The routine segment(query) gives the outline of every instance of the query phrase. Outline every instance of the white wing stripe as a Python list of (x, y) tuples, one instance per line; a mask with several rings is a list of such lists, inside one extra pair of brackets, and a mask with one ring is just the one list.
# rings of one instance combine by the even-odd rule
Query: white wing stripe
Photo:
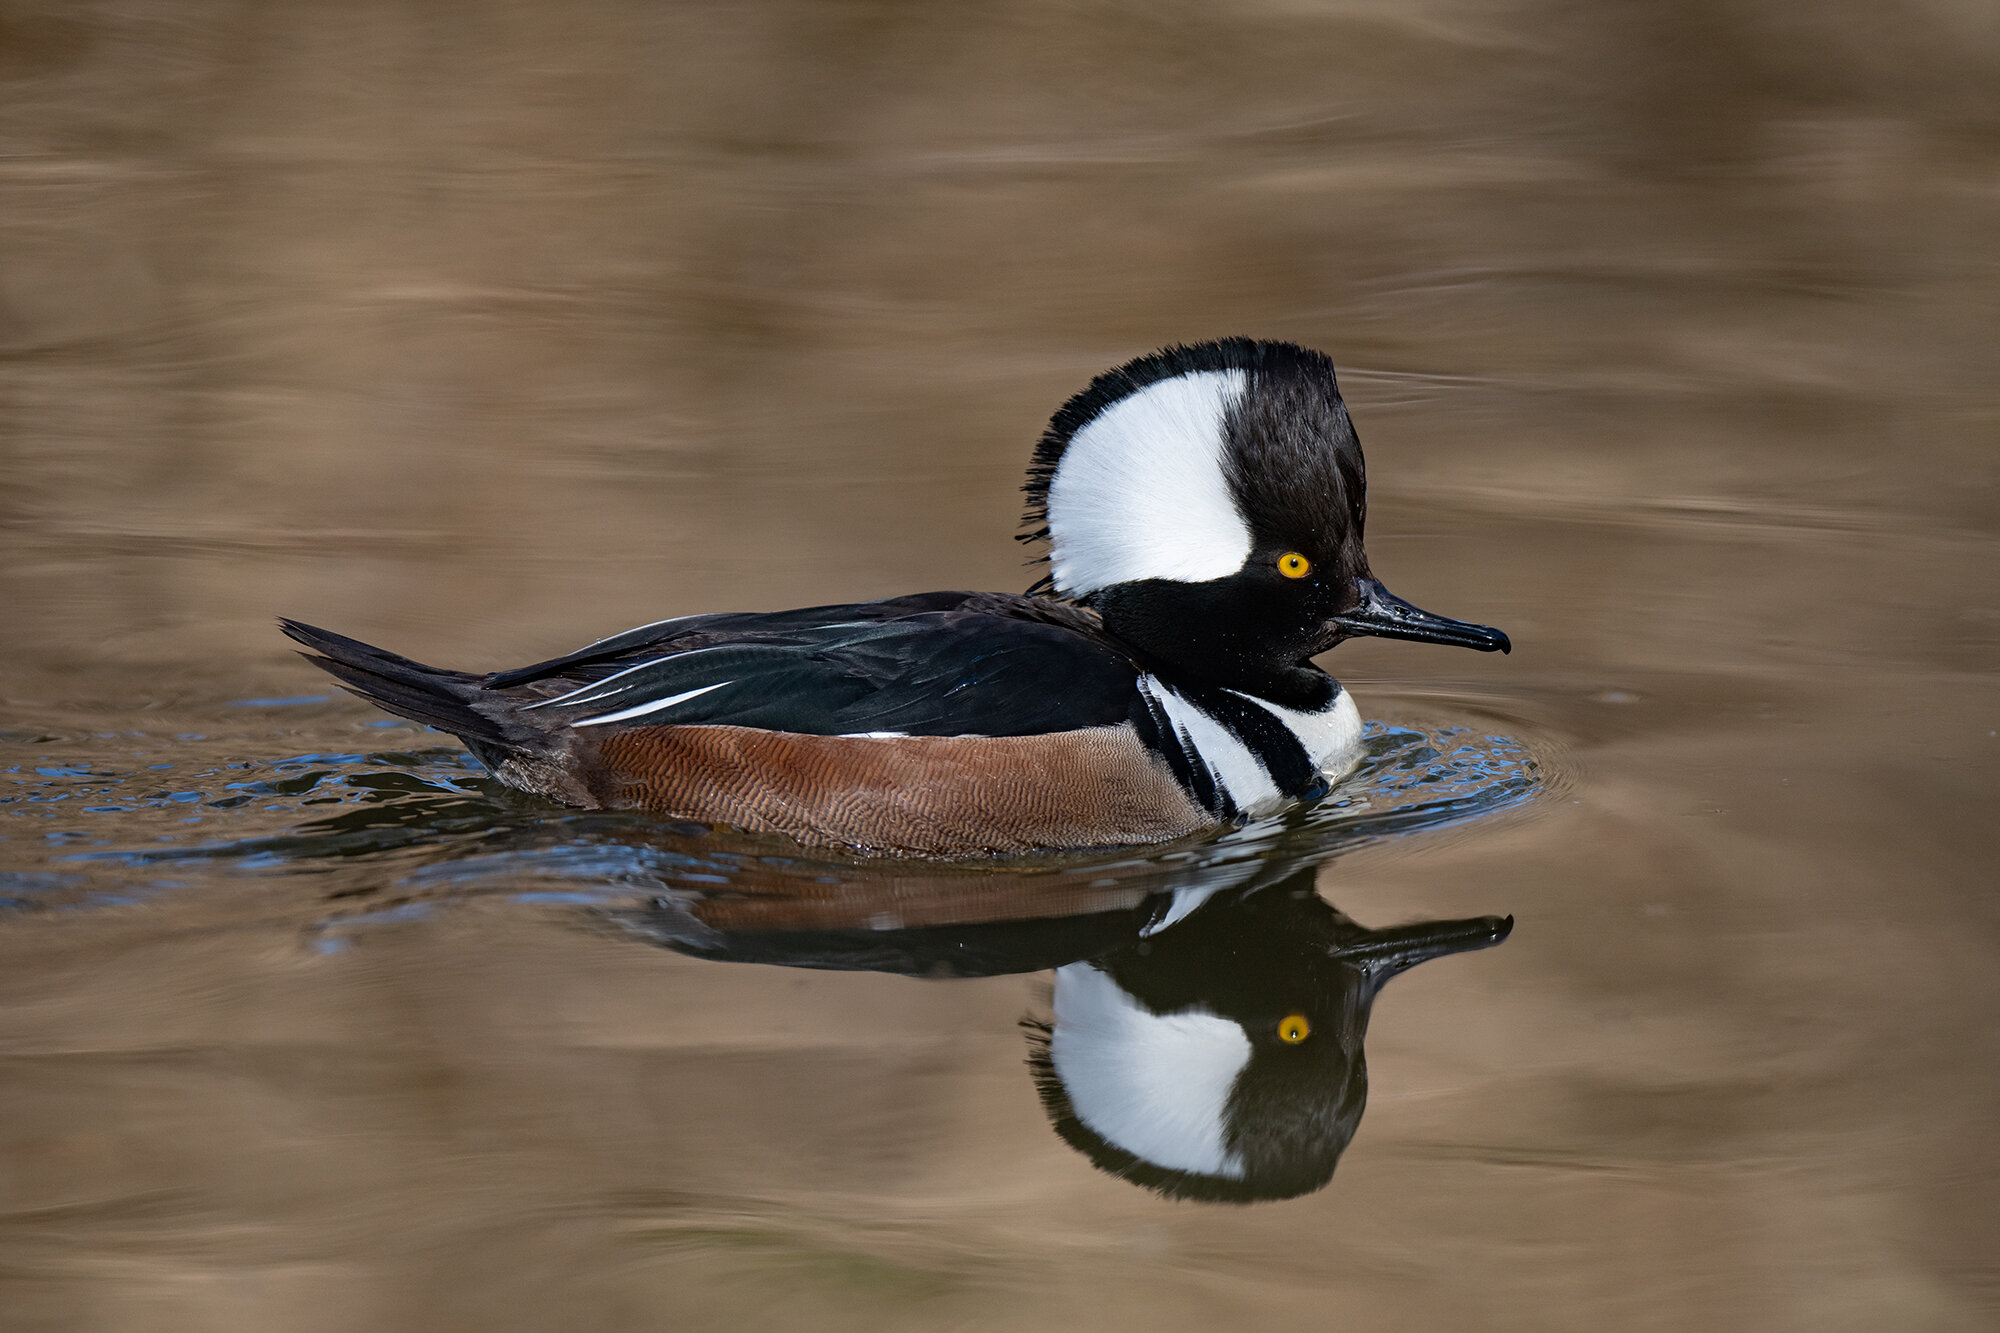
[(651, 668), (673, 659), (716, 650), (713, 647), (668, 654), (643, 662), (582, 686), (565, 694), (529, 705), (523, 711), (567, 703), (578, 704), (591, 702), (617, 692), (618, 688), (609, 688), (617, 681), (636, 672)]
[(626, 636), (695, 618), (695, 615), (682, 615), (644, 624), (604, 637), (585, 646), (584, 651)]
[(651, 701), (599, 717), (579, 721), (571, 725), (578, 727), (601, 725), (616, 722), (665, 710), (732, 683), (731, 681), (723, 681), (684, 692), (662, 700)]

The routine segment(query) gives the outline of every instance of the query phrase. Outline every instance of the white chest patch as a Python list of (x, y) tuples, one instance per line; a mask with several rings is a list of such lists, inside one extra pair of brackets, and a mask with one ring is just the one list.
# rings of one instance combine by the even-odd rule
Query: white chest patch
[(1254, 696), (1232, 692), (1272, 714), (1298, 739), (1313, 765), (1332, 780), (1337, 780), (1351, 771), (1362, 755), (1363, 724), (1351, 695), (1342, 687), (1327, 708), (1317, 713), (1300, 712)]
[[(1241, 813), (1254, 818), (1274, 813), (1291, 803), (1292, 798), (1277, 785), (1259, 756), (1221, 722), (1149, 674), (1140, 678), (1139, 689), (1157, 704)], [(1272, 715), (1299, 741), (1312, 765), (1335, 780), (1351, 769), (1361, 756), (1362, 723), (1351, 697), (1343, 688), (1326, 709), (1316, 713), (1303, 713), (1239, 691), (1229, 692)]]
[(1050, 485), (1048, 496), (1051, 571), (1055, 589), (1072, 597), (1122, 582), (1154, 578), (1200, 583), (1232, 574), (1242, 567), (1253, 546), (1250, 532), (1231, 495), (1224, 468), (1226, 415), (1246, 389), (1244, 371), (1198, 371), (1157, 382), (1111, 405), (1072, 436)]
[(1139, 688), (1157, 704), (1180, 735), (1184, 745), (1192, 749), (1239, 811), (1253, 817), (1277, 811), (1290, 801), (1286, 794), (1275, 784), (1260, 758), (1226, 726), (1152, 676), (1141, 676)]
[(1171, 1169), (1241, 1178), (1243, 1165), (1225, 1143), (1225, 1116), (1229, 1094), (1251, 1055), (1251, 1044), (1239, 1023), (1198, 1010), (1158, 1016), (1145, 1009), (1107, 974), (1084, 962), (1058, 968), (1055, 977), (1051, 1062), (1078, 1119), (1102, 1138), (1146, 1161)]

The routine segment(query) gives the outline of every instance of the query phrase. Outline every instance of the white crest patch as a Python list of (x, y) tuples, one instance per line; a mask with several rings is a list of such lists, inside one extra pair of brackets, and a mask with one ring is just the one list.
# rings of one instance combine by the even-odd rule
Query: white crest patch
[(1150, 578), (1202, 583), (1240, 570), (1253, 548), (1249, 527), (1235, 505), (1224, 470), (1226, 413), (1245, 391), (1246, 377), (1242, 370), (1192, 372), (1155, 383), (1111, 405), (1072, 436), (1050, 483), (1047, 503), (1052, 579), (1057, 592), (1075, 597), (1114, 584)]
[(1251, 1056), (1251, 1044), (1239, 1023), (1201, 1010), (1155, 1016), (1105, 973), (1084, 962), (1057, 968), (1054, 989), (1055, 1020), (1050, 1041), (1051, 1062), (1078, 1120), (1110, 1143), (1150, 1163), (1172, 1169), (1241, 1179), (1244, 1167), (1225, 1141), (1225, 1112), (1234, 1083)]

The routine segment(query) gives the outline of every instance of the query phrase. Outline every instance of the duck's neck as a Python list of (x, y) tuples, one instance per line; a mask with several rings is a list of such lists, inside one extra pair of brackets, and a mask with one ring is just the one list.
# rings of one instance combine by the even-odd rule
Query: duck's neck
[(1338, 681), (1309, 660), (1292, 664), (1223, 663), (1177, 660), (1128, 644), (1136, 661), (1147, 671), (1169, 685), (1226, 689), (1306, 714), (1319, 713), (1332, 705), (1342, 690)]
[(1107, 588), (1090, 599), (1107, 633), (1123, 644), (1144, 667), (1166, 681), (1233, 690), (1302, 712), (1318, 712), (1331, 704), (1339, 691), (1338, 683), (1309, 660), (1313, 646), (1306, 626), (1293, 627), (1279, 608), (1263, 605), (1247, 590), (1233, 586), (1234, 579), (1207, 584), (1178, 584), (1150, 581)]
[(1299, 712), (1318, 713), (1332, 705), (1342, 690), (1339, 682), (1328, 673), (1308, 661), (1248, 678), (1214, 683)]

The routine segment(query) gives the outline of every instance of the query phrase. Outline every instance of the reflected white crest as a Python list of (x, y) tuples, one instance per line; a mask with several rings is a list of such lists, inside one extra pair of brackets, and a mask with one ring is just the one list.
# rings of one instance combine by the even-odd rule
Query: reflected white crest
[(1234, 1084), (1252, 1054), (1249, 1039), (1237, 1022), (1198, 1010), (1156, 1016), (1137, 1002), (1107, 974), (1084, 962), (1058, 968), (1055, 977), (1050, 1059), (1077, 1119), (1106, 1141), (1146, 1161), (1166, 1168), (1241, 1179), (1243, 1164), (1226, 1146), (1225, 1109)]

